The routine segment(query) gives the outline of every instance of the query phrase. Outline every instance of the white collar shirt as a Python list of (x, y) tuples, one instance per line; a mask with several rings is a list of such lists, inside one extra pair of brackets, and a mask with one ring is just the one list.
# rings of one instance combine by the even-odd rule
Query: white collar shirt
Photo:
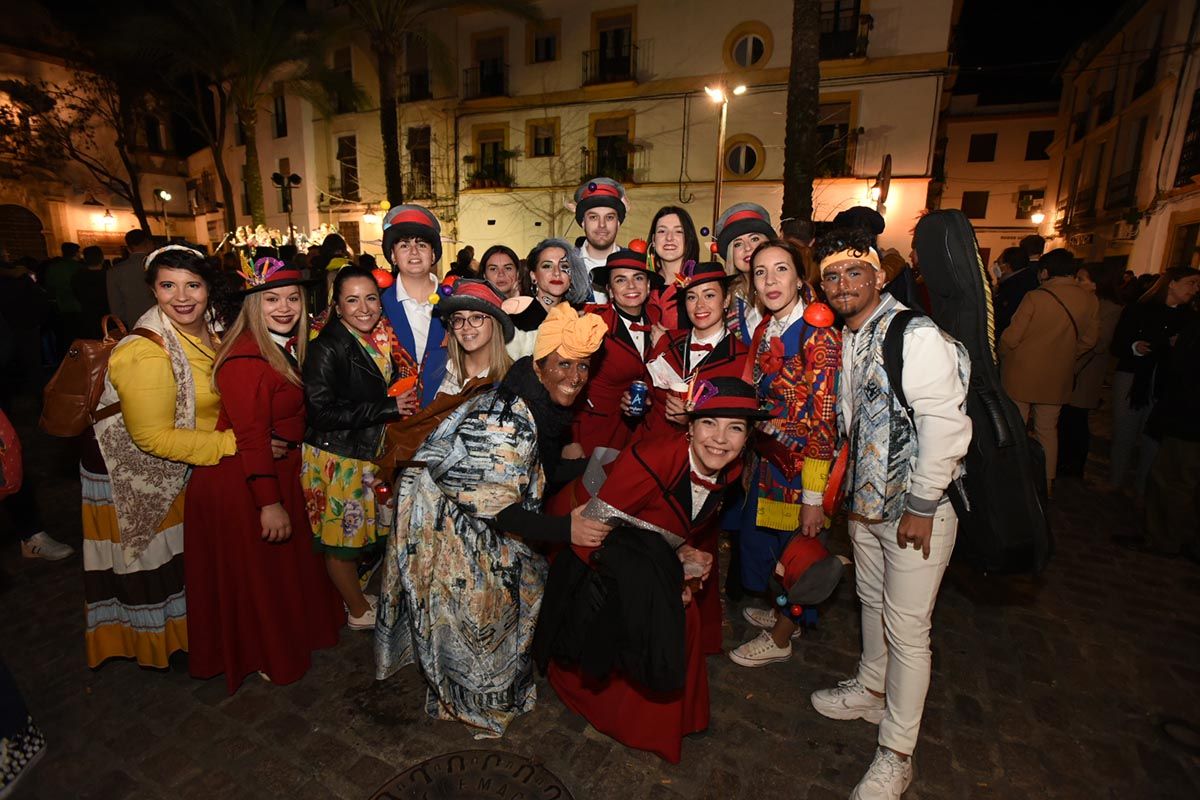
[(404, 288), (403, 282), (397, 278), (395, 285), (395, 295), (402, 307), (413, 335), (415, 352), (411, 353), (418, 364), (422, 363), (430, 330), (433, 310), (433, 304), (429, 302), (428, 297), (437, 289), (437, 281), (430, 275), (430, 289), (423, 297), (417, 298), (410, 297)]

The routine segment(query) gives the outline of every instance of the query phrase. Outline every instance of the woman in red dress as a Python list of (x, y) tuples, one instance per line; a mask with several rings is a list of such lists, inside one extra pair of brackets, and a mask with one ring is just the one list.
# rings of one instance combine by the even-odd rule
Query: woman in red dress
[(247, 675), (257, 671), (273, 683), (286, 684), (300, 679), (309, 668), (311, 651), (334, 646), (346, 618), (340, 597), (329, 580), (322, 558), (314, 552), (300, 479), (300, 445), (305, 431), (305, 398), (299, 371), (309, 333), (300, 273), (268, 257), (247, 270), (246, 300), (215, 359), (214, 376), (223, 401), (217, 430), (234, 430), (239, 452), (210, 467), (197, 467), (187, 488), (190, 504), (185, 505), (185, 573), (188, 590), (189, 669), (193, 677), (208, 678), (224, 672), (229, 693), (234, 693)]
[[(542, 663), (550, 659), (549, 682), (566, 705), (585, 717), (596, 729), (631, 747), (651, 751), (674, 763), (680, 760), (682, 736), (706, 729), (710, 719), (707, 671), (702, 649), (703, 619), (692, 596), (710, 576), (713, 557), (695, 548), (696, 537), (717, 514), (723, 490), (737, 479), (752, 420), (762, 419), (753, 387), (738, 378), (697, 381), (689, 403), (687, 436), (672, 435), (641, 441), (625, 450), (598, 475), (592, 469), (557, 495), (547, 513), (564, 513), (591, 494), (582, 516), (614, 526), (600, 547), (573, 546), (557, 555), (547, 585), (535, 654)], [(656, 594), (648, 584), (631, 585), (614, 576), (615, 546), (628, 553), (632, 544), (646, 552), (646, 560), (666, 558), (667, 570), (659, 560), (644, 574), (657, 576), (663, 591)], [(609, 658), (595, 650), (608, 630), (622, 631), (615, 641), (626, 641), (643, 631), (648, 655), (645, 664), (625, 653)], [(617, 609), (618, 620), (599, 614), (590, 624), (576, 610), (595, 607), (596, 591), (603, 597), (615, 593), (620, 599), (601, 607)], [(580, 563), (591, 566), (600, 579), (579, 580)], [(650, 683), (677, 687), (669, 690), (649, 688)], [(677, 668), (677, 674), (664, 674), (663, 664)], [(602, 674), (595, 667), (608, 663), (614, 665)], [(648, 680), (634, 680), (635, 672)]]
[(646, 242), (635, 239), (630, 249), (622, 248), (609, 255), (605, 266), (597, 268), (592, 273), (595, 284), (605, 289), (611, 302), (584, 306), (584, 311), (596, 314), (607, 324), (607, 331), (602, 348), (593, 358), (591, 376), (585, 388), (582, 400), (576, 404), (572, 439), (582, 447), (582, 456), (590, 456), (597, 447), (620, 449), (627, 445), (644, 419), (641, 415), (629, 415), (629, 387), (635, 380), (650, 384), (645, 363), (653, 348), (652, 328), (659, 323), (657, 310), (647, 305), (651, 290), (663, 287), (661, 277), (647, 268)]

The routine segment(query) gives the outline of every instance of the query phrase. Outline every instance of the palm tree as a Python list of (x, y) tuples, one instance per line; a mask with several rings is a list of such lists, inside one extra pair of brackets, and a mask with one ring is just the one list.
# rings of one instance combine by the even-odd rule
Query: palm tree
[[(138, 22), (142, 30), (137, 40), (164, 49), (164, 57), (205, 86), (212, 96), (196, 90), (194, 97), (208, 137), (225, 196), (227, 224), (232, 216), (231, 190), (222, 165), (226, 112), (233, 112), (244, 136), (245, 154), (243, 169), (253, 224), (265, 224), (265, 208), (261, 167), (258, 159), (257, 126), (259, 105), (273, 95), (276, 84), (283, 83), (289, 91), (310, 101), (321, 114), (330, 114), (333, 96), (358, 100), (362, 93), (344, 74), (332, 70), (325, 60), (332, 44), (344, 31), (329, 18), (303, 10), (283, 0), (170, 0), (160, 16)], [(215, 121), (209, 117), (216, 102)]]
[(426, 18), (435, 11), (467, 7), (478, 10), (498, 10), (510, 13), (524, 19), (538, 19), (541, 12), (531, 0), (347, 0), (346, 4), (367, 38), (376, 60), (380, 84), (380, 122), (384, 159), (384, 170), (387, 198), (391, 205), (403, 204), (404, 194), (400, 162), (400, 146), (398, 112), (398, 64), (405, 47), (414, 41), (425, 44), (431, 54), (442, 52), (441, 43), (425, 25)]
[(786, 114), (782, 217), (811, 220), (813, 205), (813, 183), (818, 164), (819, 139), (818, 134), (820, 67), (820, 0), (793, 0), (793, 21)]

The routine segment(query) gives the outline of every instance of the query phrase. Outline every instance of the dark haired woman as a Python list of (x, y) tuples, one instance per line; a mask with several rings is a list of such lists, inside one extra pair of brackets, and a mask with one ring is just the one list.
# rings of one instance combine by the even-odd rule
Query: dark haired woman
[(737, 378), (718, 378), (696, 384), (689, 403), (687, 434), (645, 439), (624, 450), (598, 474), (589, 473), (554, 498), (551, 510), (561, 512), (586, 501), (581, 516), (615, 527), (598, 546), (575, 546), (558, 554), (549, 574), (534, 654), (541, 666), (551, 661), (547, 677), (561, 700), (600, 731), (631, 747), (650, 751), (675, 764), (680, 760), (682, 736), (707, 729), (709, 718), (708, 676), (702, 645), (706, 622), (692, 595), (711, 579), (712, 556), (697, 549), (697, 536), (715, 519), (724, 490), (738, 479), (742, 469), (741, 458), (754, 420), (763, 419), (753, 387)]
[(377, 678), (384, 679), (406, 664), (416, 660), (428, 685), (426, 709), (430, 716), (461, 721), (478, 729), (477, 738), (500, 736), (514, 717), (531, 709), (537, 695), (529, 652), (540, 603), (546, 568), (544, 559), (510, 531), (542, 540), (592, 526), (543, 519), (539, 513), (547, 477), (556, 471), (567, 414), (588, 377), (588, 362), (605, 334), (601, 320), (561, 304), (552, 309), (539, 332), (535, 352), (515, 365), (501, 386), (470, 399), (447, 417), (414, 455), (423, 466), (407, 469), (396, 485), (396, 529), (387, 549), (376, 644)]
[[(1200, 271), (1187, 267), (1173, 267), (1166, 270), (1142, 297), (1124, 308), (1112, 338), (1111, 351), (1117, 358), (1117, 367), (1112, 380), (1113, 402), (1113, 435), (1109, 481), (1112, 491), (1125, 491), (1140, 499), (1143, 495), (1149, 470), (1153, 462), (1156, 448), (1154, 440), (1144, 435), (1144, 428), (1152, 407), (1154, 373), (1158, 364), (1168, 353), (1173, 339), (1194, 314), (1190, 304), (1200, 289)], [(1132, 484), (1126, 475), (1136, 447), (1139, 451)]]
[(563, 302), (577, 308), (586, 301), (590, 291), (588, 269), (577, 249), (563, 239), (551, 238), (539, 242), (531, 251), (527, 259), (528, 278), (530, 283), (529, 297), (518, 297), (504, 305), (516, 329), (516, 335), (507, 349), (515, 361), (532, 353), (538, 330), (549, 310)]
[(170, 245), (150, 253), (146, 260), (146, 279), (157, 303), (137, 321), (136, 329), (112, 350), (94, 429), (99, 452), (85, 450), (81, 463), (83, 512), (87, 658), (93, 668), (111, 657), (133, 657), (140, 665), (164, 668), (173, 652), (188, 649), (184, 578), (184, 494), (191, 466), (211, 465), (236, 452), (236, 436), (231, 430), (216, 431), (220, 400), (211, 383), (217, 339), (212, 326), (211, 292), (217, 280), (199, 252), (181, 245)]
[(597, 447), (620, 449), (626, 446), (645, 422), (645, 415), (630, 413), (630, 386), (635, 381), (650, 383), (646, 362), (653, 350), (653, 329), (658, 323), (657, 311), (647, 307), (650, 291), (662, 288), (661, 277), (648, 269), (646, 253), (620, 247), (607, 257), (606, 266), (593, 269), (593, 280), (605, 290), (609, 303), (585, 305), (585, 311), (594, 312), (606, 322), (608, 333), (604, 346), (597, 356), (583, 401), (577, 406), (573, 440), (581, 445), (584, 456), (590, 456)]
[(396, 345), (391, 329), (383, 319), (379, 288), (372, 273), (350, 265), (339, 270), (333, 286), (333, 315), (309, 347), (303, 373), (307, 407), (307, 425), (302, 451), (303, 463), (301, 477), (315, 548), (325, 554), (327, 571), (349, 610), (351, 629), (373, 629), (376, 612), (359, 584), (357, 561), (380, 547), (389, 532), (378, 524), (376, 499), (372, 490), (379, 469), (374, 462), (382, 453), (385, 425), (417, 410), (416, 393), (411, 390), (393, 398), (387, 392), (397, 377), (391, 351)]
[(1119, 299), (1119, 269), (1098, 264), (1084, 264), (1077, 270), (1075, 277), (1076, 283), (1095, 294), (1099, 302), (1099, 325), (1097, 342), (1090, 351), (1082, 355), (1074, 367), (1074, 386), (1068, 403), (1061, 410), (1058, 423), (1059, 450), (1057, 472), (1059, 477), (1066, 476), (1083, 477), (1090, 446), (1089, 414), (1100, 407), (1103, 383), (1108, 374), (1111, 359), (1110, 346), (1122, 309)]
[[(721, 263), (687, 264), (675, 279), (681, 308), (680, 316), (690, 323), (688, 328), (670, 332), (660, 339), (648, 361), (647, 368), (652, 380), (651, 393), (652, 401), (645, 423), (635, 437), (636, 441), (657, 436), (684, 436), (688, 422), (686, 400), (689, 388), (699, 381), (743, 377), (747, 368), (748, 346), (727, 330), (725, 315), (732, 297), (728, 288), (733, 277), (726, 274)], [(715, 520), (698, 533), (695, 547), (714, 556), (712, 580), (695, 596), (704, 622), (702, 644), (705, 654), (720, 653), (722, 648), (721, 613), (719, 594), (719, 567), (717, 563), (718, 527)]]
[[(801, 278), (803, 258), (796, 246), (785, 240), (771, 238), (758, 245), (750, 259), (755, 291), (766, 311), (751, 343), (750, 366), (760, 401), (773, 417), (760, 424), (755, 448), (760, 460), (743, 511), (739, 537), (742, 585), (748, 591), (762, 593), (791, 535), (817, 536), (826, 526), (822, 503), (836, 442), (836, 398), (839, 373), (841, 338), (831, 308), (818, 301), (813, 287)], [(788, 658), (791, 648), (777, 648), (770, 636), (758, 637), (733, 650), (729, 657), (743, 666), (756, 666)], [(874, 253), (867, 241), (859, 241), (857, 253)]]
[[(335, 646), (345, 619), (341, 599), (330, 581), (320, 555), (313, 552), (300, 476), (300, 444), (305, 434), (305, 399), (300, 370), (307, 354), (308, 320), (301, 273), (272, 258), (263, 258), (245, 276), (245, 301), (215, 357), (214, 377), (222, 398), (217, 430), (232, 430), (238, 439), (238, 454), (194, 471), (187, 493), (185, 532), (188, 597), (189, 672), (202, 680), (224, 672), (228, 693), (234, 693), (247, 675), (258, 672), (279, 685), (298, 681), (310, 667), (311, 651)], [(282, 458), (274, 458), (272, 438), (289, 444)]]
[(685, 317), (681, 315), (677, 300), (676, 277), (687, 262), (697, 263), (700, 259), (699, 242), (692, 219), (686, 210), (676, 206), (665, 206), (658, 211), (652, 220), (648, 237), (649, 245), (648, 254), (652, 269), (658, 273), (664, 282), (663, 288), (652, 291), (649, 303), (652, 308), (656, 308), (662, 326), (669, 331), (684, 327)]
[(504, 299), (516, 298), (520, 295), (527, 279), (527, 275), (515, 251), (505, 245), (499, 244), (486, 249), (480, 261), (480, 276), (488, 281), (494, 286)]

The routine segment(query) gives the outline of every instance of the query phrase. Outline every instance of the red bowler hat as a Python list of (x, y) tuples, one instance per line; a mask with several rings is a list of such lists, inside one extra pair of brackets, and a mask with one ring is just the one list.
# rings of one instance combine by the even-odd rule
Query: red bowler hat
[(692, 418), (707, 417), (728, 417), (752, 420), (763, 420), (771, 417), (770, 413), (761, 409), (755, 389), (748, 383), (738, 378), (730, 377), (716, 377), (709, 379), (694, 380), (690, 389), (686, 407), (688, 416)]
[(603, 287), (608, 284), (611, 269), (631, 269), (647, 273), (652, 288), (661, 289), (665, 283), (661, 275), (651, 270), (647, 262), (647, 250), (646, 243), (642, 240), (633, 240), (627, 248), (621, 248), (608, 256), (605, 266), (595, 268), (592, 272), (592, 280), (595, 285)]

